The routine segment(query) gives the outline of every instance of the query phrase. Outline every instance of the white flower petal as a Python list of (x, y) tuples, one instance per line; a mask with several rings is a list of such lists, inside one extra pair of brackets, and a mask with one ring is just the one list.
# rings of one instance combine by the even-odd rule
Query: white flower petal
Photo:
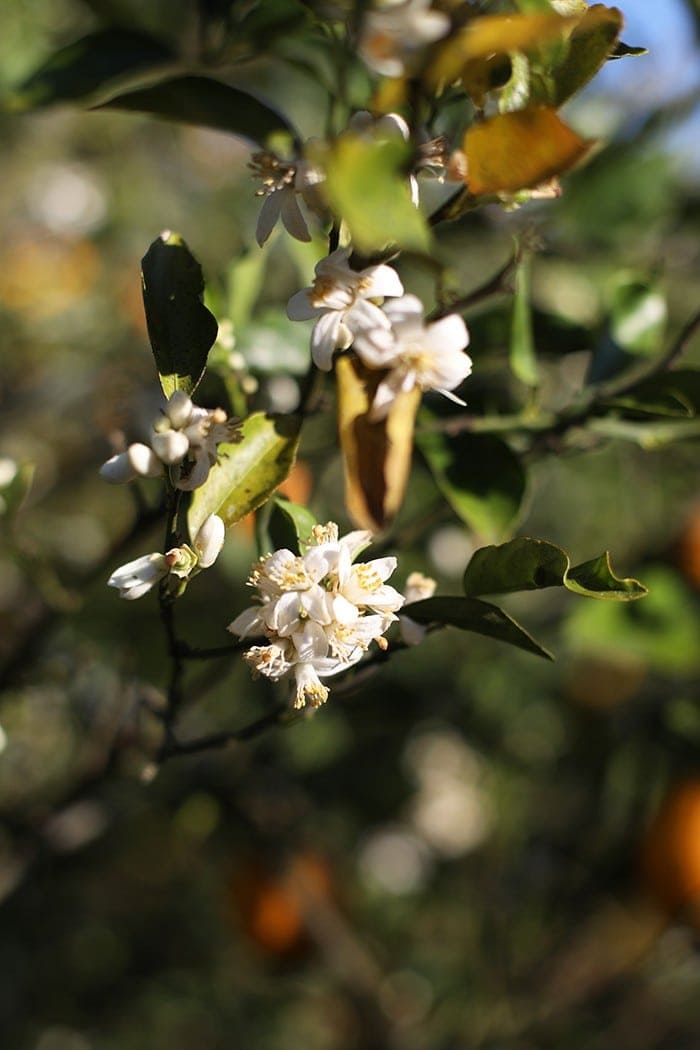
[(168, 573), (169, 569), (168, 561), (164, 555), (159, 553), (153, 553), (141, 557), (122, 566), (113, 573), (107, 581), (108, 585), (119, 589), (121, 598), (128, 600), (134, 600), (146, 593)]
[(368, 283), (363, 291), (363, 295), (368, 298), (392, 296), (402, 296), (404, 291), (403, 285), (397, 272), (390, 266), (385, 264), (363, 271), (362, 275)]
[(303, 321), (318, 317), (324, 308), (313, 306), (310, 297), (311, 288), (305, 288), (294, 294), (288, 301), (286, 310), (288, 318), (293, 321)]
[(263, 633), (263, 621), (261, 616), (262, 606), (252, 606), (242, 612), (228, 625), (227, 630), (232, 633), (238, 635), (242, 638)]
[(301, 211), (295, 190), (291, 187), (286, 187), (279, 192), (282, 199), (281, 204), (281, 220), (286, 230), (296, 239), (303, 242), (310, 242), (311, 238), (306, 221)]
[(428, 347), (437, 347), (452, 350), (462, 350), (469, 344), (469, 334), (465, 323), (461, 316), (455, 314), (451, 314), (426, 326), (426, 337), (425, 342)]
[(334, 310), (319, 317), (314, 326), (311, 338), (311, 347), (312, 357), (317, 367), (327, 372), (332, 369), (333, 356), (337, 346), (337, 338), (341, 320), (339, 314)]
[(268, 239), (279, 217), (282, 203), (281, 198), (281, 191), (274, 191), (265, 198), (259, 214), (256, 229), (256, 239), (259, 246), (262, 247)]

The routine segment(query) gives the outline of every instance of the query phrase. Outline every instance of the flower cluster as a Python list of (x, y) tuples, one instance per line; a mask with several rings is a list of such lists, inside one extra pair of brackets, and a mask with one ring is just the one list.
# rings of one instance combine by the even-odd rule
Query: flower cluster
[[(291, 320), (315, 319), (311, 340), (312, 357), (319, 369), (330, 370), (334, 351), (352, 347), (366, 366), (387, 372), (377, 390), (369, 416), (375, 421), (385, 417), (397, 395), (418, 387), (421, 391), (435, 390), (462, 404), (451, 392), (471, 373), (471, 359), (463, 352), (469, 341), (468, 331), (462, 318), (454, 313), (432, 323), (425, 323), (422, 304), (416, 296), (403, 294), (403, 287), (396, 270), (385, 264), (356, 271), (350, 267), (348, 249), (339, 249), (317, 264), (313, 284), (292, 296), (286, 309)], [(381, 297), (391, 297), (381, 308), (374, 301)]]
[(248, 584), (257, 589), (259, 602), (242, 612), (227, 629), (242, 638), (261, 636), (268, 640), (266, 645), (253, 645), (243, 656), (254, 671), (274, 680), (293, 675), (295, 680), (295, 707), (319, 706), (327, 699), (329, 690), (320, 680), (345, 670), (360, 660), (373, 640), (385, 649), (384, 632), (397, 619), (396, 612), (404, 602), (403, 596), (385, 582), (397, 566), (393, 556), (355, 564), (354, 559), (370, 543), (370, 532), (356, 530), (339, 539), (337, 524), (331, 523), (315, 527), (302, 555), (298, 556), (288, 549), (281, 549), (260, 559), (254, 566)]
[(113, 456), (103, 464), (99, 474), (108, 482), (119, 483), (129, 482), (139, 476), (154, 477), (162, 476), (168, 467), (173, 486), (187, 492), (202, 486), (207, 479), (211, 466), (216, 462), (219, 443), (232, 440), (235, 434), (235, 423), (227, 418), (223, 409), (208, 410), (195, 405), (183, 391), (174, 391), (165, 408), (153, 425), (150, 444), (134, 443), (124, 452)]
[(347, 249), (338, 249), (316, 264), (314, 284), (293, 295), (287, 305), (288, 318), (295, 321), (315, 319), (311, 340), (312, 357), (316, 366), (325, 371), (331, 370), (334, 351), (341, 349), (348, 349), (360, 332), (381, 329), (389, 330), (390, 323), (385, 314), (372, 300), (389, 296), (400, 296), (403, 292), (403, 286), (396, 271), (388, 265), (371, 266), (359, 271), (353, 270), (349, 264), (349, 253)]
[(155, 552), (141, 557), (118, 568), (109, 578), (108, 585), (119, 589), (121, 599), (134, 600), (143, 596), (165, 577), (170, 575), (181, 580), (191, 577), (194, 573), (211, 566), (216, 560), (223, 546), (225, 534), (224, 521), (216, 515), (210, 515), (200, 527), (192, 548), (187, 544), (172, 549), (163, 554)]

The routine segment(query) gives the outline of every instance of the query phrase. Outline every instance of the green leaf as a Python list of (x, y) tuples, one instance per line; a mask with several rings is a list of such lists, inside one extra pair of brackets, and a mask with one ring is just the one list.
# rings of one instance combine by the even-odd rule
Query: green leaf
[(552, 91), (547, 101), (558, 107), (592, 79), (605, 62), (613, 49), (623, 23), (623, 17), (618, 9), (596, 4), (586, 10), (570, 36), (563, 60), (549, 74)]
[(141, 112), (182, 123), (199, 125), (233, 133), (256, 143), (263, 143), (271, 134), (282, 132), (298, 137), (285, 117), (252, 95), (213, 79), (197, 76), (180, 76), (164, 80), (155, 85), (116, 96), (94, 109), (108, 108)]
[(402, 613), (419, 623), (427, 624), (436, 623), (457, 627), (463, 630), (487, 636), (507, 643), (531, 653), (552, 660), (552, 654), (537, 642), (527, 631), (505, 612), (496, 606), (475, 598), (450, 596), (430, 598), (407, 605), (402, 609)]
[(625, 57), (634, 57), (648, 55), (648, 48), (641, 46), (631, 46), (619, 40), (615, 47), (608, 57), (611, 60), (619, 59)]
[(144, 33), (123, 29), (110, 29), (91, 34), (59, 50), (41, 66), (9, 97), (9, 108), (21, 110), (85, 98), (118, 78), (145, 71), (172, 61), (175, 57), (171, 49), (162, 42)]
[(680, 369), (649, 378), (637, 384), (624, 395), (604, 401), (605, 407), (623, 410), (634, 416), (642, 415), (668, 417), (693, 417), (700, 414), (700, 370), (688, 369)]
[(621, 601), (628, 601), (645, 596), (648, 590), (635, 579), (618, 579), (612, 570), (608, 553), (572, 568), (568, 554), (561, 548), (547, 541), (526, 537), (519, 537), (500, 546), (487, 546), (476, 551), (466, 568), (463, 581), (465, 594), (471, 597), (486, 594), (498, 594), (563, 586), (575, 593), (594, 598)]
[(208, 353), (216, 338), (218, 330), (216, 319), (202, 303), (204, 284), (201, 267), (179, 235), (165, 230), (151, 245), (142, 262), (143, 297), (149, 337), (164, 394), (168, 397), (177, 389), (191, 394), (204, 372)]
[(228, 315), (232, 322), (236, 332), (250, 321), (260, 292), (267, 263), (267, 252), (257, 248), (247, 252), (240, 258), (231, 263), (228, 270)]
[(317, 523), (313, 514), (305, 507), (288, 500), (283, 497), (276, 495), (270, 502), (271, 510), (267, 527), (270, 538), (275, 549), (287, 548), (298, 554), (302, 553), (314, 527)]
[(611, 567), (609, 551), (575, 567), (570, 568), (564, 580), (564, 585), (570, 590), (583, 596), (620, 601), (630, 601), (646, 596), (648, 592), (646, 587), (634, 578), (619, 579), (615, 576)]
[(529, 386), (537, 386), (540, 380), (533, 335), (532, 312), (530, 298), (530, 274), (531, 260), (525, 257), (517, 267), (515, 275), (513, 309), (510, 345), (510, 365), (513, 373), (520, 381)]
[(430, 246), (430, 235), (422, 213), (412, 204), (408, 174), (411, 158), (410, 146), (399, 138), (374, 141), (346, 132), (325, 155), (322, 161), (326, 174), (324, 189), (335, 214), (342, 216), (349, 230), (354, 246), (359, 252), (368, 254), (384, 248), (389, 244), (427, 252)]
[(187, 517), (189, 534), (194, 537), (203, 523), (210, 514), (216, 513), (230, 526), (261, 505), (286, 478), (294, 462), (298, 445), (301, 422), (300, 417), (293, 415), (275, 416), (259, 412), (251, 415), (242, 423), (240, 442), (219, 445), (219, 460), (212, 468), (204, 485), (194, 491)]
[(507, 536), (517, 519), (526, 488), (526, 479), (522, 464), (506, 443), (494, 436), (464, 433), (453, 437), (433, 431), (421, 431), (416, 436), (416, 444), (425, 458), (439, 488), (457, 515), (476, 533), (488, 540), (497, 541)]
[(662, 351), (667, 314), (666, 299), (656, 282), (643, 279), (633, 274), (625, 273), (617, 279), (609, 294), (608, 321), (606, 329), (594, 352), (587, 377), (587, 382), (596, 383), (622, 373), (641, 358), (653, 357)]

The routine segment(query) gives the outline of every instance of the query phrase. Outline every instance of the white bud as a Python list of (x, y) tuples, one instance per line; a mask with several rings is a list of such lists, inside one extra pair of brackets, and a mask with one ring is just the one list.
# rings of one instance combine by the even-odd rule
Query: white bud
[(129, 446), (126, 455), (133, 471), (138, 475), (146, 477), (157, 477), (162, 475), (163, 471), (163, 465), (161, 460), (155, 453), (152, 448), (142, 443), (135, 443)]
[(128, 482), (134, 479), (137, 475), (130, 461), (128, 453), (124, 452), (113, 456), (102, 465), (99, 471), (100, 476), (107, 482), (115, 484), (119, 484)]
[(179, 431), (175, 430), (168, 430), (160, 433), (154, 433), (152, 439), (152, 448), (161, 461), (169, 465), (180, 463), (184, 458), (189, 450), (190, 444), (188, 437)]
[(109, 578), (108, 585), (119, 589), (121, 598), (132, 600), (139, 598), (146, 593), (162, 578), (168, 573), (169, 569), (168, 561), (164, 555), (159, 553), (153, 553), (141, 557), (118, 568)]
[(191, 399), (181, 390), (175, 390), (171, 396), (165, 410), (166, 414), (172, 425), (176, 429), (181, 429), (189, 423), (193, 407)]
[(223, 521), (218, 515), (210, 515), (205, 521), (197, 533), (194, 545), (199, 558), (198, 564), (200, 568), (208, 568), (215, 562), (223, 546), (225, 537), (225, 526)]

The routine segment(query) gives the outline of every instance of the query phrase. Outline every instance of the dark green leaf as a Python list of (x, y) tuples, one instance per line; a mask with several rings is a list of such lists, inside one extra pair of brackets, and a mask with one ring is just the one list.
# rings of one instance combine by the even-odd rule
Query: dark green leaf
[(563, 549), (547, 541), (526, 537), (519, 537), (500, 546), (487, 546), (476, 551), (465, 571), (463, 583), (467, 596), (507, 593), (558, 586), (563, 586), (575, 593), (593, 598), (626, 601), (642, 597), (647, 593), (647, 589), (635, 579), (618, 579), (613, 572), (607, 552), (597, 558), (571, 568), (569, 557)]
[(219, 445), (219, 461), (211, 468), (206, 484), (195, 490), (188, 512), (188, 529), (190, 536), (195, 536), (203, 523), (210, 514), (217, 513), (227, 526), (235, 523), (251, 511), (257, 509), (286, 478), (294, 462), (298, 445), (301, 418), (293, 415), (274, 416), (259, 412), (248, 417), (241, 426), (241, 439), (238, 443)]
[(631, 46), (619, 40), (614, 49), (608, 56), (609, 60), (617, 59), (629, 56), (634, 57), (648, 54), (648, 48), (640, 46)]
[(317, 523), (315, 517), (307, 508), (292, 502), (280, 496), (275, 496), (270, 502), (270, 514), (267, 526), (268, 532), (274, 549), (287, 548), (298, 554), (302, 552), (311, 535), (311, 531)]
[(693, 417), (700, 414), (700, 370), (688, 369), (680, 369), (673, 372), (668, 372), (640, 382), (624, 395), (605, 402), (607, 407), (624, 410), (626, 414), (634, 416)]
[(451, 626), (490, 637), (551, 660), (553, 655), (534, 639), (513, 619), (498, 607), (475, 598), (468, 598), (448, 596), (430, 598), (404, 606), (402, 612), (417, 622), (425, 624), (438, 623)]
[(122, 29), (110, 29), (91, 34), (58, 51), (23, 83), (10, 98), (9, 105), (14, 109), (24, 109), (84, 98), (120, 77), (148, 70), (172, 61), (174, 57), (173, 52), (162, 42), (144, 33)]
[(640, 278), (634, 275), (624, 274), (617, 281), (610, 294), (607, 327), (594, 352), (587, 377), (587, 382), (596, 383), (619, 374), (638, 362), (640, 357), (652, 357), (661, 352), (667, 315), (666, 301), (657, 284)]
[(272, 133), (283, 132), (296, 136), (289, 122), (270, 106), (247, 93), (212, 79), (198, 76), (180, 76), (165, 80), (152, 86), (116, 96), (95, 109), (109, 108), (141, 112), (183, 123), (199, 125), (233, 133), (257, 143), (263, 143)]
[(469, 596), (515, 592), (562, 585), (570, 561), (562, 549), (544, 540), (520, 537), (499, 546), (489, 546), (478, 549), (472, 557), (465, 571), (463, 582), (465, 594)]
[(152, 243), (142, 262), (143, 297), (149, 336), (164, 393), (168, 397), (178, 388), (189, 394), (194, 390), (204, 371), (208, 353), (216, 338), (218, 330), (216, 319), (202, 303), (204, 284), (201, 267), (179, 235), (166, 231)]
[(417, 435), (416, 443), (427, 462), (438, 486), (453, 509), (464, 522), (478, 534), (488, 540), (501, 540), (508, 534), (516, 521), (525, 491), (526, 477), (520, 461), (505, 442), (496, 437), (464, 433), (453, 437), (435, 432), (424, 431)]

